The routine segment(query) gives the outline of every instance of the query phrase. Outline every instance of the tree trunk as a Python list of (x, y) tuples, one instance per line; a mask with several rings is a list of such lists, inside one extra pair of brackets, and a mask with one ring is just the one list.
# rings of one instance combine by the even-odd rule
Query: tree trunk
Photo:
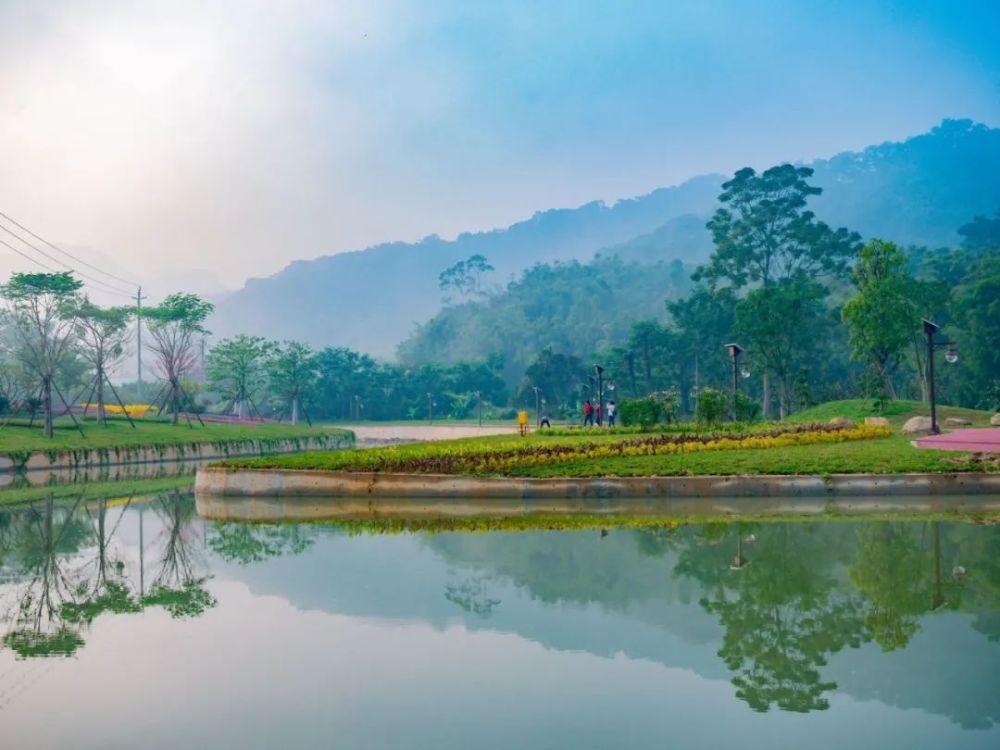
[(237, 410), (237, 415), (239, 419), (243, 420), (247, 418), (247, 402), (245, 398), (239, 398), (237, 402), (238, 405)]
[(97, 405), (97, 423), (101, 425), (106, 425), (106, 415), (104, 391), (104, 375), (103, 370), (99, 369), (97, 377), (96, 393)]
[(291, 408), (291, 424), (295, 426), (298, 422), (299, 416), (299, 399), (298, 395), (294, 395), (292, 399)]
[(771, 418), (771, 397), (770, 380), (769, 376), (766, 372), (762, 374), (762, 415), (763, 419), (767, 420)]
[(179, 423), (179, 409), (180, 401), (179, 384), (175, 381), (171, 381), (171, 402), (172, 414), (171, 423), (175, 425)]
[(53, 417), (52, 394), (52, 384), (51, 377), (45, 377), (43, 380), (43, 396), (44, 426), (43, 433), (46, 438), (53, 438)]
[(653, 392), (652, 383), (650, 354), (648, 337), (643, 342), (643, 351), (644, 367), (645, 383), (647, 394), (652, 393)]

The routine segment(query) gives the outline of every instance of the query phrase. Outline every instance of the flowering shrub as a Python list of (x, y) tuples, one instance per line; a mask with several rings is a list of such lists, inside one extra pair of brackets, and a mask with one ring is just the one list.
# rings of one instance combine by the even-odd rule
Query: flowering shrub
[(402, 455), (390, 448), (380, 451), (366, 451), (355, 454), (353, 464), (342, 467), (347, 470), (404, 473), (458, 474), (462, 473), (483, 474), (503, 473), (517, 468), (586, 460), (746, 449), (766, 449), (887, 437), (892, 434), (890, 428), (872, 425), (849, 427), (824, 424), (793, 424), (779, 426), (767, 431), (754, 433), (668, 434), (612, 441), (545, 444), (533, 443), (489, 450), (476, 446), (437, 446), (437, 452), (423, 455)]
[[(152, 410), (156, 408), (152, 405), (148, 404), (127, 404), (124, 408), (118, 404), (113, 404), (105, 403), (105, 412), (110, 415), (122, 416), (127, 412), (128, 416), (141, 418), (146, 416)], [(90, 411), (96, 412), (98, 404), (94, 403), (84, 404), (84, 408)]]

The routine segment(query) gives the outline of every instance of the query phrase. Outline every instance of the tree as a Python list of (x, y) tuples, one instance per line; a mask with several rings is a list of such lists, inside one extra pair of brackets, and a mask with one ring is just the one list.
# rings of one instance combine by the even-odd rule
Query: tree
[(317, 377), (317, 358), (315, 352), (306, 345), (295, 341), (288, 341), (281, 345), (277, 345), (272, 349), (270, 357), (267, 362), (267, 369), (271, 390), (282, 406), (288, 406), (291, 424), (297, 424), (302, 404), (303, 395), (315, 385)]
[(913, 297), (917, 281), (908, 274), (906, 256), (892, 243), (876, 239), (864, 246), (851, 273), (857, 294), (846, 303), (842, 311), (842, 319), (850, 327), (850, 343), (853, 359), (867, 362), (874, 370), (883, 385), (883, 391), (891, 398), (896, 398), (896, 391), (892, 381), (892, 373), (899, 364), (915, 330), (919, 327), (919, 315), (914, 306)]
[[(715, 249), (709, 263), (697, 270), (693, 278), (707, 280), (711, 289), (724, 281), (737, 290), (756, 283), (766, 288), (776, 283), (803, 279), (813, 281), (823, 277), (842, 275), (861, 240), (858, 235), (843, 228), (834, 230), (806, 209), (808, 199), (821, 194), (823, 189), (807, 184), (814, 170), (785, 164), (771, 168), (759, 175), (751, 168), (740, 169), (731, 180), (724, 184), (719, 199), (722, 204), (707, 225), (712, 233)], [(770, 397), (768, 374), (773, 371), (764, 369), (764, 415), (769, 415)], [(765, 296), (757, 299), (757, 305), (770, 299)], [(788, 363), (781, 363), (781, 369), (788, 370)], [(762, 343), (755, 339), (752, 343), (755, 348)]]
[(236, 404), (240, 419), (247, 418), (254, 395), (266, 386), (267, 363), (274, 349), (274, 344), (260, 337), (241, 334), (231, 339), (225, 339), (211, 349), (207, 357), (206, 372), (208, 383), (225, 398)]
[(965, 249), (978, 251), (1000, 249), (1000, 209), (990, 218), (978, 215), (970, 222), (960, 227), (957, 231), (962, 237), (962, 245)]
[(215, 306), (194, 294), (176, 293), (167, 297), (159, 306), (145, 309), (144, 314), (152, 341), (148, 345), (149, 350), (157, 357), (159, 369), (166, 380), (168, 391), (166, 398), (170, 405), (173, 423), (178, 424), (182, 393), (181, 379), (192, 370), (195, 363), (194, 340), (196, 336), (208, 333), (203, 324)]
[(534, 404), (533, 387), (539, 387), (552, 414), (568, 415), (576, 404), (580, 384), (586, 382), (591, 370), (576, 356), (555, 352), (550, 348), (545, 348), (538, 355), (534, 362), (526, 369), (524, 382), (518, 396), (518, 402)]
[(52, 396), (56, 372), (68, 354), (73, 352), (75, 341), (76, 312), (79, 303), (78, 292), (82, 285), (70, 272), (55, 273), (14, 273), (0, 292), (6, 303), (5, 313), (14, 335), (16, 355), (28, 370), (40, 381), (44, 414), (44, 436), (53, 436), (53, 419)]
[(960, 329), (957, 337), (961, 353), (962, 373), (958, 383), (962, 402), (970, 406), (1000, 411), (1000, 348), (996, 345), (1000, 338), (1000, 258), (995, 254), (986, 254), (969, 268), (965, 277), (955, 292), (955, 305), (956, 319)]
[(470, 297), (477, 296), (482, 294), (481, 280), (484, 275), (495, 270), (481, 254), (476, 254), (463, 261), (459, 261), (439, 274), (439, 287), (448, 300), (451, 291), (463, 297)]
[(82, 342), (81, 355), (95, 370), (94, 392), (96, 396), (97, 410), (97, 420), (99, 424), (106, 424), (105, 396), (104, 385), (109, 381), (107, 372), (123, 359), (130, 336), (129, 322), (134, 312), (131, 307), (120, 307), (102, 308), (84, 299), (76, 311), (76, 334)]
[(752, 342), (754, 366), (774, 375), (778, 383), (779, 413), (782, 418), (793, 410), (795, 401), (793, 383), (795, 374), (801, 363), (809, 360), (819, 341), (825, 289), (817, 283), (803, 279), (787, 279), (778, 283), (753, 289), (736, 307), (735, 330), (739, 335)]

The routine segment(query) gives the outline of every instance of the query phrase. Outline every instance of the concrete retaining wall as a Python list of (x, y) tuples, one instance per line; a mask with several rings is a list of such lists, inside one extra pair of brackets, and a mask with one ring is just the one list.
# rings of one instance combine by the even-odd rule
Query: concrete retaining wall
[(451, 476), (278, 470), (237, 470), (220, 466), (199, 469), (195, 485), (200, 512), (212, 518), (234, 518), (243, 513), (247, 519), (364, 517), (374, 515), (504, 515), (534, 512), (687, 513), (756, 513), (849, 512), (938, 511), (951, 509), (1000, 511), (1000, 474), (971, 473), (937, 474), (797, 476), (720, 476), (569, 479), (479, 478)]
[(61, 451), (41, 451), (0, 454), (0, 472), (31, 472), (52, 470), (97, 468), (121, 465), (221, 459), (232, 457), (266, 455), (351, 447), (354, 437), (335, 434), (303, 438), (202, 442), (194, 442), (174, 445), (118, 447)]

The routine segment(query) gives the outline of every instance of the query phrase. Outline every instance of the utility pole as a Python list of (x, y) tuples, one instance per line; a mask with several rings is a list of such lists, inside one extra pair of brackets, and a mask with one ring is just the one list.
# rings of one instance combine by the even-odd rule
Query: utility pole
[(141, 355), (142, 349), (142, 339), (141, 335), (142, 329), (142, 307), (141, 303), (144, 298), (141, 289), (140, 285), (137, 290), (136, 298), (137, 332), (137, 401), (140, 403), (145, 403), (143, 397), (142, 364), (142, 359)]

